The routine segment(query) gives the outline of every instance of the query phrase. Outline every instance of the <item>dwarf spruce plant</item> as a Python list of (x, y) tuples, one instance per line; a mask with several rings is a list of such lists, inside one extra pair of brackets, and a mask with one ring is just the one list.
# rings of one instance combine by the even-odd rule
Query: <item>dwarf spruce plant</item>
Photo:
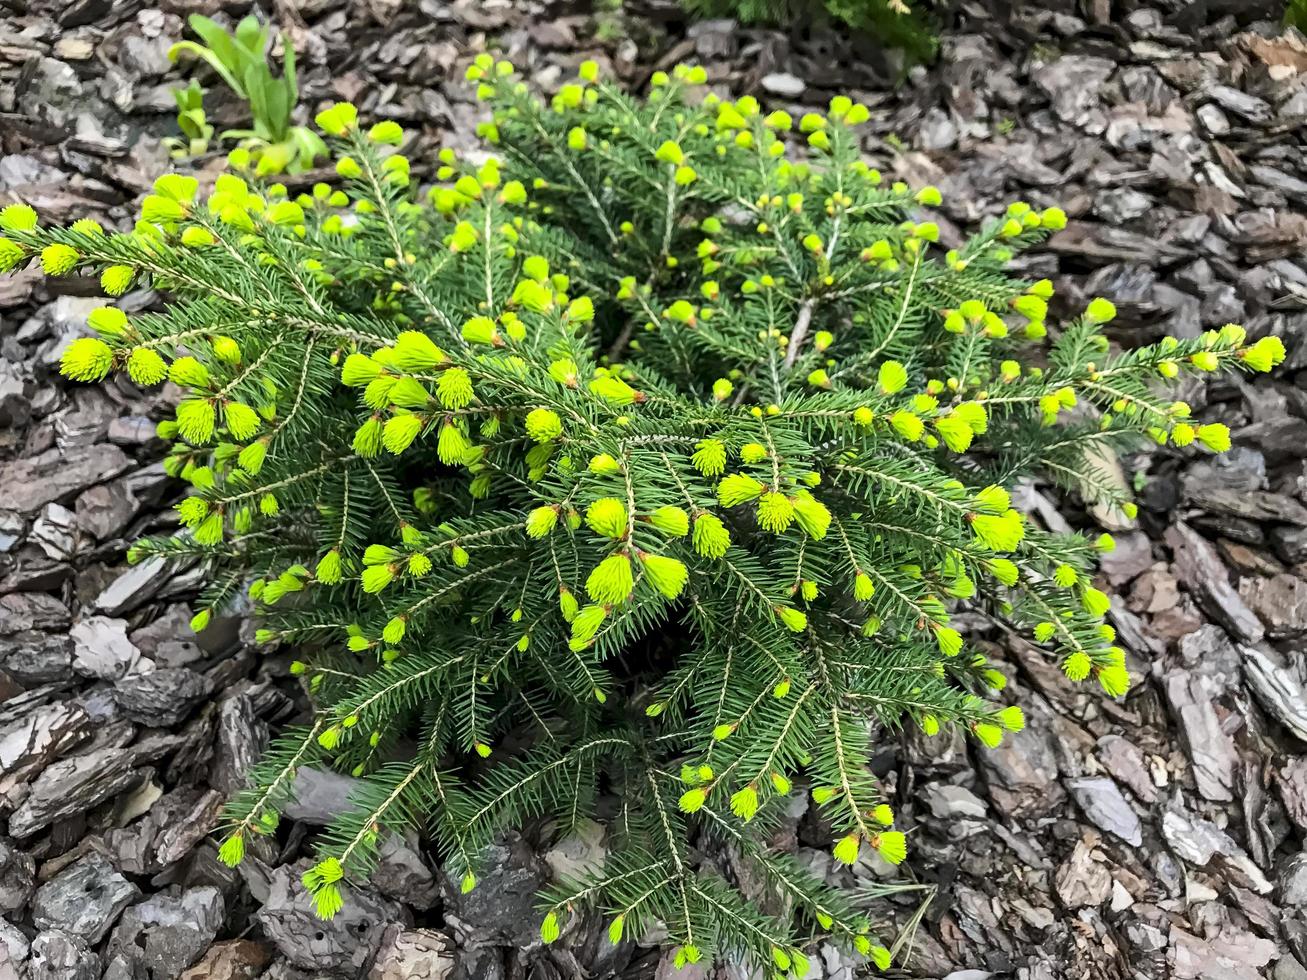
[[(481, 56), (469, 73), (492, 114), (481, 130), (492, 152), (475, 163), (442, 151), (431, 188), (415, 186), (398, 124), (361, 125), (347, 103), (319, 113), (341, 181), (299, 196), (255, 183), (240, 153), (206, 196), (189, 176), (161, 176), (132, 233), (111, 235), (89, 220), (50, 230), (23, 204), (0, 215), (2, 266), (38, 261), (52, 277), (97, 270), (110, 296), (147, 283), (167, 298), (163, 311), (129, 315), (107, 304), (62, 359), (67, 376), (91, 382), (121, 370), (141, 386), (172, 380), (185, 395), (160, 433), (173, 442), (165, 466), (190, 484), (176, 536), (138, 542), (130, 554), (201, 562), (209, 572), (196, 629), (244, 591), (257, 604), (260, 643), (289, 645), (316, 708), (310, 724), (283, 734), (230, 807), (221, 857), (234, 865), (251, 848), (266, 856), (299, 766), (327, 764), (360, 777), (361, 788), (318, 843), (320, 860), (304, 878), (322, 916), (331, 916), (373, 866), (382, 838), (401, 827), (424, 830), (465, 890), (475, 887), (483, 852), (504, 829), (546, 819), (560, 829), (601, 813), (609, 839), (605, 864), (541, 896), (542, 941), (559, 941), (583, 906), (606, 915), (613, 941), (664, 931), (680, 962), (743, 955), (777, 975), (806, 973), (805, 947), (824, 934), (887, 967), (891, 956), (859, 894), (770, 847), (771, 834), (797, 797), (813, 801), (837, 863), (904, 860), (908, 842), (868, 765), (871, 752), (907, 725), (931, 735), (948, 725), (991, 747), (1024, 720), (1001, 696), (1004, 680), (950, 623), (963, 603), (1025, 631), (1070, 675), (1122, 695), (1130, 682), (1091, 573), (1109, 538), (1043, 532), (1012, 506), (1008, 489), (1025, 473), (1131, 508), (1095, 467), (1104, 449), (1142, 438), (1220, 451), (1230, 444), (1225, 426), (1199, 423), (1154, 388), (1186, 371), (1269, 370), (1284, 354), (1277, 339), (1249, 342), (1238, 326), (1114, 355), (1099, 330), (1115, 313), (1104, 299), (1052, 332), (1045, 326), (1050, 284), (1012, 279), (1004, 263), (1066, 222), (1061, 211), (1015, 204), (959, 249), (941, 249), (929, 212), (940, 192), (889, 181), (859, 158), (856, 128), (868, 110), (843, 98), (803, 119), (705, 95), (699, 68), (656, 75), (647, 101), (600, 80), (590, 63), (547, 104), (532, 97), (507, 63)], [(768, 901), (747, 900), (723, 870), (701, 856), (726, 850), (767, 884)]]

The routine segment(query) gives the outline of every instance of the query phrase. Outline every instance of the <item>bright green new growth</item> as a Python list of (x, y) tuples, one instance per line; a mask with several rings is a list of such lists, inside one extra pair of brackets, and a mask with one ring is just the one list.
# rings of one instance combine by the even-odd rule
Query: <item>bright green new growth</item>
[[(315, 158), (328, 152), (323, 140), (311, 129), (291, 125), (291, 115), (298, 101), (294, 48), (283, 38), (283, 77), (274, 77), (267, 61), (271, 30), (252, 15), (241, 19), (231, 35), (209, 17), (192, 13), (187, 23), (203, 43), (185, 40), (171, 46), (167, 55), (174, 63), (183, 53), (200, 59), (209, 64), (237, 96), (249, 103), (253, 128), (223, 131), (220, 138), (240, 140), (242, 146), (251, 152), (258, 174), (297, 173), (312, 168)], [(203, 108), (202, 91), (194, 79), (186, 88), (173, 90), (178, 106), (178, 123), (187, 141), (175, 140), (174, 157), (204, 152), (213, 133)]]
[[(325, 763), (360, 776), (364, 787), (319, 842), (321, 861), (305, 879), (325, 916), (348, 900), (348, 881), (368, 874), (385, 834), (411, 825), (429, 833), (465, 891), (475, 887), (479, 855), (502, 830), (542, 816), (565, 828), (614, 795), (606, 864), (542, 897), (542, 939), (559, 939), (579, 906), (601, 909), (618, 939), (664, 925), (681, 962), (740, 954), (778, 974), (803, 975), (810, 939), (825, 934), (888, 967), (891, 955), (858, 899), (768, 846), (791, 795), (809, 794), (829, 828), (834, 861), (904, 860), (907, 845), (867, 763), (877, 737), (912, 723), (931, 735), (952, 724), (989, 746), (1024, 724), (1020, 709), (992, 698), (1005, 682), (949, 623), (953, 600), (967, 600), (1030, 635), (1077, 680), (1092, 675), (1113, 695), (1130, 684), (1090, 570), (1109, 540), (1041, 532), (1012, 507), (1006, 487), (1031, 471), (1095, 498), (1117, 499), (1094, 465), (1103, 450), (1140, 437), (1228, 447), (1225, 426), (1193, 424), (1184, 405), (1157, 397), (1152, 384), (1187, 370), (1269, 370), (1284, 354), (1276, 339), (1249, 344), (1238, 326), (1113, 356), (1098, 329), (1115, 311), (1099, 300), (1045, 346), (1048, 284), (1009, 279), (1004, 262), (1066, 219), (1019, 203), (956, 251), (941, 249), (924, 210), (940, 193), (889, 182), (860, 161), (854, 129), (868, 110), (838, 97), (827, 116), (764, 115), (755, 100), (702, 97), (700, 68), (656, 75), (647, 102), (600, 81), (591, 63), (546, 106), (486, 55), (468, 73), (494, 112), (481, 131), (501, 155), (475, 167), (442, 150), (436, 188), (416, 194), (393, 122), (363, 128), (348, 104), (320, 113), (345, 184), (298, 197), (225, 173), (206, 199), (190, 178), (162, 177), (133, 234), (41, 229), (21, 205), (0, 212), (4, 267), (40, 258), (51, 274), (103, 267), (106, 289), (146, 280), (172, 298), (166, 313), (99, 312), (64, 358), (65, 373), (88, 382), (125, 368), (142, 383), (166, 374), (188, 392), (162, 434), (176, 440), (165, 465), (192, 484), (177, 537), (139, 542), (130, 555), (198, 559), (210, 569), (197, 629), (245, 588), (259, 606), (262, 642), (304, 645), (292, 672), (304, 678), (319, 710), (311, 726), (284, 734), (231, 806), (222, 857), (233, 864), (275, 830), (298, 766)], [(776, 902), (753, 902), (695, 856), (714, 838), (765, 879)]]

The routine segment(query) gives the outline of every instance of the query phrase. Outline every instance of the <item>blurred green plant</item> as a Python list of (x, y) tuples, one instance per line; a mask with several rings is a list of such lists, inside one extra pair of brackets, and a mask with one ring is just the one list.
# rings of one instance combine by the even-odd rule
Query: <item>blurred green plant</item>
[[(695, 18), (732, 17), (744, 24), (766, 24), (784, 27), (809, 21), (824, 14), (837, 25), (845, 25), (855, 31), (875, 37), (887, 47), (901, 50), (910, 62), (921, 63), (932, 61), (937, 53), (938, 43), (934, 28), (919, 8), (914, 9), (902, 0), (682, 0), (683, 7)], [(1293, 0), (1298, 3), (1307, 3), (1307, 0)]]
[(625, 20), (625, 14), (621, 0), (596, 0), (594, 7), (595, 11), (594, 32), (595, 39), (603, 43), (614, 43), (622, 40), (630, 35)]
[(184, 138), (170, 137), (164, 140), (174, 158), (201, 155), (207, 151), (214, 132), (213, 126), (208, 123), (203, 104), (203, 90), (197, 81), (192, 79), (187, 87), (175, 89), (171, 92), (178, 106), (177, 122)]
[(1287, 27), (1293, 27), (1307, 34), (1307, 0), (1287, 0), (1283, 23)]
[[(185, 40), (171, 46), (168, 56), (174, 63), (185, 54), (206, 62), (238, 96), (249, 104), (253, 128), (227, 130), (218, 135), (220, 139), (235, 139), (251, 151), (258, 173), (300, 172), (311, 168), (316, 158), (327, 153), (323, 140), (307, 127), (292, 125), (291, 117), (298, 100), (294, 48), (284, 42), (283, 76), (274, 76), (267, 55), (272, 30), (252, 15), (242, 19), (231, 34), (211, 18), (196, 14), (188, 17), (188, 24), (203, 43)], [(202, 104), (202, 90), (193, 79), (188, 88), (174, 91), (179, 106), (178, 123), (190, 143), (174, 140), (174, 157), (205, 150), (214, 130), (207, 123)]]

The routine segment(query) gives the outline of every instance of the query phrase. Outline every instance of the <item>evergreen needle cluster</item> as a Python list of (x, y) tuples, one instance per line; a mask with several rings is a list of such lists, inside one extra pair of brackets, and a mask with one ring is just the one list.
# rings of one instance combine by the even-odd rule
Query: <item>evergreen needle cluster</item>
[[(169, 379), (186, 393), (160, 434), (173, 441), (166, 468), (190, 484), (175, 537), (138, 542), (130, 554), (204, 562), (210, 577), (194, 627), (246, 591), (261, 615), (260, 642), (306, 650), (293, 667), (315, 699), (313, 723), (283, 735), (231, 806), (221, 857), (234, 865), (251, 848), (267, 856), (298, 766), (326, 764), (360, 776), (362, 788), (319, 842), (320, 861), (304, 879), (324, 917), (338, 910), (391, 831), (420, 827), (470, 890), (484, 850), (504, 829), (547, 818), (561, 828), (602, 811), (609, 839), (605, 864), (541, 896), (542, 941), (564, 938), (583, 906), (607, 916), (612, 939), (665, 934), (682, 962), (743, 955), (778, 976), (806, 973), (805, 947), (824, 934), (888, 967), (891, 954), (856, 895), (768, 846), (770, 836), (797, 796), (812, 800), (837, 863), (905, 860), (906, 840), (868, 765), (873, 746), (902, 726), (955, 727), (990, 747), (1024, 721), (999, 695), (1004, 681), (951, 625), (950, 610), (965, 601), (1027, 633), (1069, 674), (1121, 695), (1130, 682), (1090, 572), (1109, 539), (1042, 532), (1010, 504), (1008, 487), (1028, 473), (1131, 509), (1096, 466), (1105, 449), (1140, 438), (1224, 450), (1229, 432), (1156, 393), (1157, 383), (1189, 371), (1268, 370), (1284, 356), (1278, 339), (1248, 340), (1238, 326), (1113, 355), (1099, 329), (1115, 312), (1103, 299), (1051, 334), (1045, 324), (1050, 285), (1004, 274), (1010, 257), (1065, 224), (1063, 213), (1016, 204), (958, 249), (944, 250), (928, 214), (940, 192), (889, 181), (860, 160), (855, 129), (868, 109), (843, 97), (803, 119), (703, 93), (701, 68), (656, 75), (647, 101), (625, 95), (588, 64), (548, 104), (536, 100), (507, 63), (483, 55), (468, 72), (493, 114), (480, 129), (493, 153), (470, 161), (442, 151), (434, 185), (418, 192), (396, 123), (361, 126), (347, 103), (318, 114), (342, 181), (298, 196), (255, 182), (242, 151), (205, 197), (192, 177), (163, 175), (131, 234), (107, 234), (91, 220), (47, 230), (24, 204), (0, 212), (0, 269), (36, 260), (54, 277), (95, 269), (110, 296), (147, 283), (169, 298), (164, 311), (130, 315), (106, 305), (62, 360), (67, 376), (91, 382), (121, 370), (142, 386)], [(703, 854), (727, 851), (767, 885), (768, 901), (749, 901)]]

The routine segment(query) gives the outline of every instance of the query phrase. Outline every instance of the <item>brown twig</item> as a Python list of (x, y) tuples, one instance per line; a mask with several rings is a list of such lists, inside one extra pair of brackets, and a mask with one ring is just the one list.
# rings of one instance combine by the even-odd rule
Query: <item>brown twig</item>
[(815, 306), (815, 299), (810, 298), (802, 304), (792, 331), (784, 364), (785, 368), (789, 369), (793, 367), (810, 326)]

